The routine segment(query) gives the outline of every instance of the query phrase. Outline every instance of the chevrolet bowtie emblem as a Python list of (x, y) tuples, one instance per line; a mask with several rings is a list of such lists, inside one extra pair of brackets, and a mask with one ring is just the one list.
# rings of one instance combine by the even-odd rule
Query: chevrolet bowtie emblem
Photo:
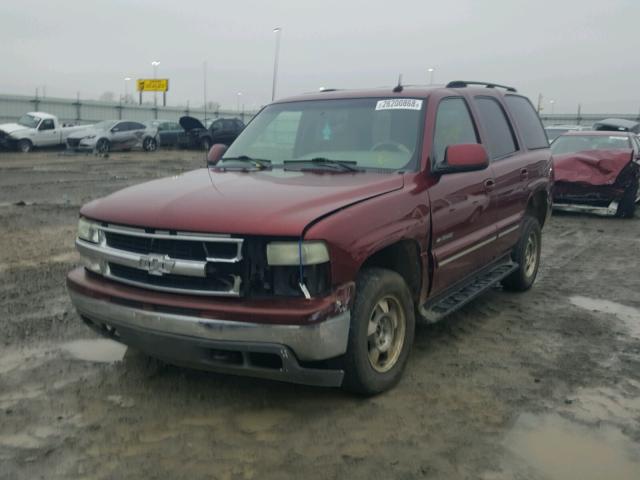
[(141, 257), (139, 260), (139, 268), (146, 270), (152, 275), (161, 276), (172, 272), (176, 262), (167, 255), (152, 254)]

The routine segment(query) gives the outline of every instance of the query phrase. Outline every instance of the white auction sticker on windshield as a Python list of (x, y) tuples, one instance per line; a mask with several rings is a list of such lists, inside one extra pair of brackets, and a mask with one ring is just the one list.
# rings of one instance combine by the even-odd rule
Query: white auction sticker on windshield
[(417, 99), (400, 98), (398, 99), (393, 99), (379, 100), (376, 105), (376, 111), (381, 110), (395, 110), (399, 109), (414, 110), (420, 110), (422, 107), (423, 100)]

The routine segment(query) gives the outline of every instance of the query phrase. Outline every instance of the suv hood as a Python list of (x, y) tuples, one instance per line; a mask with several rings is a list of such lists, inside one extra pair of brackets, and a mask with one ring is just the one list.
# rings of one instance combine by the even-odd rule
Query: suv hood
[(95, 220), (124, 225), (178, 231), (274, 236), (299, 236), (310, 222), (343, 208), (376, 196), (402, 188), (404, 183), (403, 176), (396, 173), (322, 173), (275, 170), (248, 173), (211, 171), (200, 169), (179, 176), (152, 181), (125, 189), (85, 205), (80, 214)]
[(0, 131), (2, 131), (9, 135), (18, 131), (23, 130), (33, 130), (26, 127), (22, 125), (15, 123), (9, 123), (5, 124), (1, 124), (0, 127)]
[(179, 119), (179, 123), (182, 128), (187, 132), (191, 130), (200, 129), (205, 129), (204, 125), (197, 119), (193, 117), (189, 116), (184, 116)]

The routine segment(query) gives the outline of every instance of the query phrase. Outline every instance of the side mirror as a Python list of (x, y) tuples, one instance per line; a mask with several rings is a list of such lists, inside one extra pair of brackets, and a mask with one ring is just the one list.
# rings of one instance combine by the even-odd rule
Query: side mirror
[(212, 166), (217, 164), (227, 150), (228, 149), (227, 145), (221, 144), (214, 144), (209, 151), (207, 157), (207, 165)]
[(448, 146), (445, 151), (445, 156), (443, 164), (435, 168), (435, 173), (439, 173), (443, 174), (473, 171), (478, 171), (487, 168), (489, 164), (489, 160), (487, 152), (483, 145), (479, 144), (459, 144)]

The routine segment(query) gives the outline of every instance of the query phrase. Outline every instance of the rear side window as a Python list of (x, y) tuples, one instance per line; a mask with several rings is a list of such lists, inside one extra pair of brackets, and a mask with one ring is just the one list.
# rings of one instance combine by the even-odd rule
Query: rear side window
[(497, 100), (491, 97), (475, 97), (475, 99), (482, 125), (487, 136), (485, 145), (492, 160), (500, 159), (513, 153), (518, 150), (513, 132), (502, 107)]
[(433, 145), (433, 161), (434, 165), (443, 163), (446, 149), (448, 145), (478, 143), (478, 139), (471, 115), (464, 99), (460, 97), (444, 98), (439, 104), (436, 116)]
[(548, 148), (548, 141), (540, 120), (535, 110), (528, 99), (524, 97), (512, 95), (506, 96), (506, 103), (523, 138), (526, 148), (531, 150), (533, 149)]

